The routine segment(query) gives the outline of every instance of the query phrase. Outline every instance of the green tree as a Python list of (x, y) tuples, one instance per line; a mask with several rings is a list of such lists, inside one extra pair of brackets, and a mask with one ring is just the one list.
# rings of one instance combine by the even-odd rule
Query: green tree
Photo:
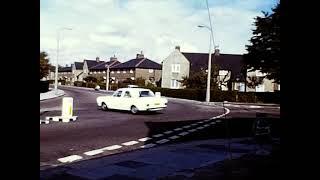
[(96, 78), (92, 76), (88, 76), (83, 79), (87, 82), (91, 82), (96, 83), (98, 81), (97, 78)]
[(263, 73), (266, 73), (266, 78), (272, 80), (277, 83), (280, 83), (280, 2), (276, 7), (272, 9), (272, 13), (262, 12), (264, 17), (256, 17), (254, 25), (257, 27), (253, 31), (253, 36), (250, 40), (251, 44), (246, 46), (248, 53), (244, 55), (244, 61), (246, 65), (247, 69), (252, 71), (259, 70)]
[(42, 79), (42, 78), (47, 76), (49, 74), (49, 70), (51, 65), (50, 66), (49, 61), (48, 55), (47, 53), (43, 51), (44, 52), (40, 52), (40, 79)]

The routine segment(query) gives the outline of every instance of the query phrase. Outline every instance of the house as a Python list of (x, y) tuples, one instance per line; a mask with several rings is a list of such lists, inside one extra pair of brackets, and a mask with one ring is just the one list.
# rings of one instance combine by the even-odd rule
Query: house
[(142, 78), (146, 80), (146, 83), (149, 82), (154, 84), (161, 79), (161, 70), (162, 68), (160, 64), (153, 61), (149, 59), (144, 57), (143, 53), (141, 52), (142, 53), (136, 55), (136, 58), (120, 64), (118, 64), (110, 68), (110, 77), (114, 80), (111, 82), (116, 83), (124, 81), (128, 79), (134, 80), (138, 78)]
[(253, 80), (250, 78), (254, 77), (257, 78), (263, 78), (263, 79), (261, 84), (260, 84), (257, 86), (252, 87), (248, 86), (247, 87), (246, 91), (249, 92), (269, 92), (280, 91), (280, 84), (274, 83), (273, 80), (270, 80), (266, 78), (264, 78), (263, 77), (267, 74), (262, 73), (258, 70), (253, 71), (249, 70), (247, 70), (247, 82), (249, 82), (249, 83)]
[(73, 80), (72, 67), (70, 66), (66, 66), (64, 67), (58, 67), (58, 80), (63, 80), (67, 83), (65, 84), (71, 84), (71, 83)]
[[(242, 60), (243, 56), (238, 54), (223, 54), (216, 50), (216, 52), (212, 54), (212, 65), (214, 64), (218, 66), (219, 68), (217, 79), (218, 84), (221, 89), (225, 91), (230, 89), (239, 91), (244, 92), (244, 91), (251, 92), (249, 91), (260, 92), (273, 92), (276, 90), (280, 90), (280, 85), (277, 84), (268, 79), (264, 78), (261, 85), (251, 88), (247, 86), (248, 77), (259, 77), (266, 76), (257, 71), (251, 72), (245, 68)], [(203, 70), (207, 72), (208, 66), (208, 53), (199, 53), (181, 52), (179, 46), (176, 46), (175, 50), (162, 62), (162, 78), (161, 87), (165, 88), (178, 89), (184, 88), (179, 81), (181, 81), (184, 77), (188, 77), (191, 73)]]
[[(179, 81), (180, 81), (185, 77), (189, 77), (190, 73), (197, 72), (203, 70), (207, 72), (208, 66), (208, 53), (197, 53), (181, 52), (179, 46), (176, 46), (175, 50), (166, 58), (162, 61), (162, 78), (161, 87), (166, 88), (176, 89), (180, 89), (184, 88)], [(218, 65), (219, 69), (219, 73), (217, 77), (217, 82), (219, 82), (219, 86), (222, 90), (226, 90), (230, 89), (244, 91), (245, 77), (242, 72), (243, 65), (242, 64), (242, 55), (228, 54), (220, 54), (218, 49), (215, 54), (219, 54), (213, 58), (214, 55), (212, 53), (212, 65), (214, 64)], [(228, 88), (228, 83), (231, 79), (232, 84)]]
[(100, 64), (105, 63), (105, 61), (100, 61), (100, 58), (98, 57), (96, 57), (96, 60), (90, 60), (84, 59), (83, 70), (83, 78), (87, 77), (90, 73), (90, 68), (91, 68)]
[(74, 64), (72, 64), (72, 70), (73, 78), (73, 82), (76, 81), (83, 81), (83, 69), (84, 63), (82, 62), (74, 62)]
[[(103, 62), (89, 68), (89, 72), (90, 76), (92, 76), (98, 79), (102, 79), (106, 80), (106, 75), (108, 67), (109, 67), (109, 69), (119, 64), (121, 64), (120, 63), (115, 56), (113, 57), (111, 57), (109, 61)], [(110, 71), (109, 74), (110, 76)]]

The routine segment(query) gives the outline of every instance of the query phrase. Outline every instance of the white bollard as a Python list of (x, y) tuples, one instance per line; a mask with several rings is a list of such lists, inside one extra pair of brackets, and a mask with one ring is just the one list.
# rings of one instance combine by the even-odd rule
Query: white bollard
[(62, 118), (71, 118), (73, 115), (73, 98), (71, 97), (65, 97), (63, 98), (62, 111)]

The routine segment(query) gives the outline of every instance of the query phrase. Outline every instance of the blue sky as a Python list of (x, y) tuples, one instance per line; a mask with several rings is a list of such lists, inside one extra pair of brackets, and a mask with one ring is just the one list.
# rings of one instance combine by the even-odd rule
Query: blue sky
[[(63, 27), (72, 27), (73, 31), (62, 31), (61, 36), (59, 61), (61, 65), (69, 64), (75, 61), (83, 61), (83, 59), (94, 59), (98, 56), (105, 61), (115, 54), (121, 62), (134, 58), (138, 52), (143, 51), (146, 57), (159, 63), (171, 53), (176, 45), (180, 45), (182, 52), (208, 52), (209, 39), (209, 31), (203, 28), (197, 28), (198, 25), (209, 25), (205, 0), (80, 0), (40, 0), (40, 43), (41, 51), (47, 51), (52, 62), (54, 62), (56, 56), (57, 36), (57, 29)], [(271, 11), (278, 1), (274, 0), (221, 0), (217, 1), (209, 0), (209, 4), (214, 31), (215, 41), (222, 53), (226, 53), (241, 54), (245, 52), (245, 46), (250, 38), (252, 33), (254, 17), (262, 15), (261, 11)]]

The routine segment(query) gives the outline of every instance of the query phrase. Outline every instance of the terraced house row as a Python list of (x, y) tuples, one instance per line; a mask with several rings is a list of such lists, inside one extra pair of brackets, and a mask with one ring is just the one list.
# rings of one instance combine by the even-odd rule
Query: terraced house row
[[(61, 80), (65, 80), (66, 84), (72, 85), (76, 81), (84, 81), (84, 78), (91, 76), (96, 78), (106, 83), (107, 76), (107, 72), (109, 72), (110, 83), (118, 83), (129, 79), (134, 81), (138, 78), (143, 78), (146, 84), (151, 83), (156, 86), (157, 84), (163, 88), (178, 89), (186, 88), (181, 83), (182, 77), (188, 77), (193, 73), (200, 71), (207, 71), (208, 65), (208, 53), (180, 52), (180, 46), (176, 46), (174, 50), (166, 58), (162, 60), (160, 64), (155, 61), (145, 57), (142, 52), (137, 54), (135, 58), (126, 61), (122, 63), (114, 56), (105, 61), (101, 61), (99, 57), (94, 60), (83, 59), (83, 62), (74, 62), (72, 65), (64, 67), (59, 67), (58, 74), (58, 78)], [(265, 78), (260, 85), (253, 87), (246, 83), (253, 77), (259, 78), (265, 75), (257, 71), (251, 72), (244, 64), (242, 60), (243, 56), (240, 54), (221, 54), (218, 49), (212, 56), (212, 64), (216, 64), (219, 69), (217, 77), (217, 82), (221, 90), (233, 90), (250, 92), (254, 91), (259, 92), (269, 92), (280, 91), (280, 84), (273, 83), (273, 81)], [(52, 69), (47, 79), (54, 80), (54, 69)]]

